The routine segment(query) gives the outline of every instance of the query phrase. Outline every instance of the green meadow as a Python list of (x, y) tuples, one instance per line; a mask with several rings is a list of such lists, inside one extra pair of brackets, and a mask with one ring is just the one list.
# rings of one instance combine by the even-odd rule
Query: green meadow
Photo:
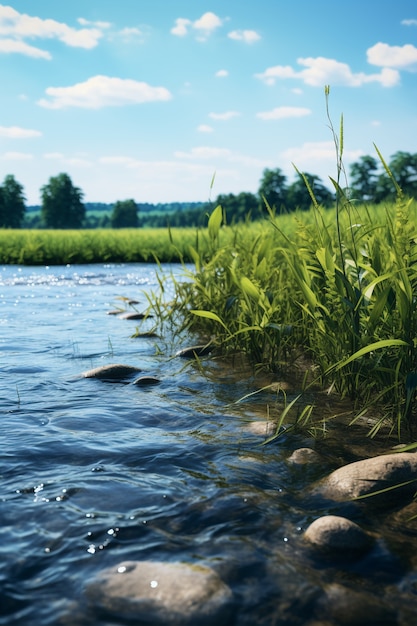
[(198, 233), (190, 229), (143, 229), (134, 228), (130, 229), (59, 230), (0, 229), (0, 264), (50, 265), (75, 264), (107, 262), (111, 263), (124, 262), (152, 262), (156, 259), (162, 263), (176, 262), (187, 259), (187, 250), (196, 244)]

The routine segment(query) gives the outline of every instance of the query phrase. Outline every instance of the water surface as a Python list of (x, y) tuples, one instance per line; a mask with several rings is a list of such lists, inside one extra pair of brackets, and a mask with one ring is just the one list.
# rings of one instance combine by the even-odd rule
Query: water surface
[[(265, 399), (235, 404), (236, 400), (255, 389), (254, 377), (247, 370), (236, 376), (230, 365), (203, 358), (201, 365), (175, 357), (176, 350), (187, 345), (187, 338), (131, 338), (138, 325), (142, 331), (152, 327), (152, 319), (141, 323), (121, 319), (107, 312), (125, 304), (119, 296), (138, 299), (137, 310), (147, 306), (143, 291), (151, 293), (159, 288), (154, 265), (88, 265), (38, 268), (7, 266), (0, 269), (0, 405), (1, 409), (0, 490), (0, 624), (28, 625), (93, 624), (100, 626), (124, 623), (83, 609), (84, 586), (101, 570), (125, 560), (181, 561), (212, 566), (233, 591), (235, 601), (233, 625), (246, 626), (257, 624), (295, 626), (313, 623), (315, 607), (327, 584), (340, 579), (356, 590), (366, 589), (376, 597), (389, 593), (413, 599), (415, 582), (410, 565), (388, 551), (360, 565), (336, 567), (314, 561), (303, 547), (302, 534), (307, 525), (325, 511), (321, 505), (299, 497), (305, 487), (331, 469), (331, 464), (315, 470), (295, 468), (286, 462), (292, 450), (303, 445), (316, 445), (308, 436), (292, 437), (264, 447), (262, 425), (257, 431), (249, 426), (266, 420)], [(79, 378), (84, 370), (111, 363), (124, 363), (142, 368), (144, 374), (159, 377), (160, 384), (146, 387)], [(179, 277), (181, 267), (164, 268)]]

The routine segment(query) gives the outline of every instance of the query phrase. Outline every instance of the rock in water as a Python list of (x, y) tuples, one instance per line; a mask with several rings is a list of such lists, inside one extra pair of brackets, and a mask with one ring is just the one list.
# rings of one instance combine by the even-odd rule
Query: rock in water
[(197, 345), (190, 347), (184, 348), (180, 350), (176, 353), (176, 356), (184, 358), (193, 358), (201, 356), (204, 356), (208, 354), (213, 350), (213, 346), (207, 345)]
[(210, 567), (176, 562), (127, 561), (108, 569), (103, 570), (99, 576), (87, 586), (86, 595), (89, 605), (94, 609), (104, 610), (124, 621), (135, 621), (166, 626), (227, 625), (232, 594), (230, 589)]
[(83, 372), (81, 377), (88, 378), (96, 378), (102, 380), (115, 381), (119, 381), (133, 376), (142, 371), (140, 368), (132, 366), (120, 364), (110, 364), (108, 365), (102, 366)]
[(156, 377), (152, 376), (141, 376), (133, 381), (132, 384), (139, 386), (149, 386), (158, 384), (162, 381)]
[(330, 515), (326, 515), (317, 519), (309, 525), (304, 534), (304, 539), (313, 547), (321, 551), (327, 552), (333, 556), (338, 557), (341, 553), (355, 555), (359, 554), (370, 548), (373, 542), (373, 538), (352, 521), (340, 516)]
[[(320, 495), (336, 501), (345, 501), (368, 495), (367, 502), (371, 505), (383, 504), (385, 506), (394, 502), (399, 499), (403, 500), (405, 494), (411, 495), (417, 490), (417, 453), (402, 452), (383, 455), (350, 463), (334, 471), (320, 482), (316, 490)], [(382, 490), (382, 494), (371, 495)]]

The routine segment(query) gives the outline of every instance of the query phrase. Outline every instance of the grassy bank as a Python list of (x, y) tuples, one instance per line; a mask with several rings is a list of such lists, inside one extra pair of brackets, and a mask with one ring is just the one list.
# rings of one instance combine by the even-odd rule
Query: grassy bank
[[(417, 424), (417, 259), (416, 202), (406, 199), (399, 193), (397, 204), (385, 207), (359, 207), (342, 196), (335, 210), (326, 211), (315, 205), (310, 213), (276, 217), (272, 213), (266, 222), (232, 228), (226, 240), (222, 239), (221, 208), (214, 209), (208, 224), (208, 254), (196, 248), (192, 251), (195, 268), (189, 277), (192, 281), (177, 285), (177, 305), (181, 307), (186, 325), (213, 340), (224, 353), (244, 352), (255, 366), (279, 373), (302, 364), (307, 372), (304, 388), (330, 388), (343, 397), (350, 397), (359, 416), (376, 407), (380, 418), (373, 422), (371, 435), (387, 424), (401, 437), (415, 433)], [(298, 420), (309, 421), (312, 407), (297, 408), (298, 398), (292, 401)]]

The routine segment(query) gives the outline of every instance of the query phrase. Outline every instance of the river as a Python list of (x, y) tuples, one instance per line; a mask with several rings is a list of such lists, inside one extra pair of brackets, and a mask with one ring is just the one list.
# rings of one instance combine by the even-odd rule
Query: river
[[(132, 338), (135, 328), (149, 329), (154, 321), (131, 321), (107, 313), (124, 304), (120, 297), (138, 299), (137, 310), (146, 308), (145, 294), (159, 290), (155, 265), (95, 265), (35, 268), (11, 266), (0, 267), (0, 358), (1, 454), (0, 547), (1, 559), (0, 624), (30, 626), (68, 624), (105, 626), (126, 623), (120, 619), (84, 608), (84, 588), (102, 570), (123, 561), (177, 561), (211, 566), (232, 590), (234, 602), (232, 626), (326, 624), (317, 608), (325, 586), (337, 580), (360, 592), (364, 587), (376, 599), (388, 593), (411, 601), (414, 614), (417, 577), (398, 555), (381, 553), (359, 566), (339, 567), (313, 560), (303, 547), (302, 532), (324, 510), (299, 496), (303, 489), (325, 471), (293, 467), (286, 461), (294, 448), (315, 444), (308, 435), (287, 437), (264, 446), (265, 401), (235, 402), (256, 388), (250, 371), (235, 375), (231, 366), (205, 357), (199, 363), (179, 358), (175, 353), (194, 339), (176, 336)], [(112, 363), (132, 364), (161, 382), (150, 387), (81, 378), (84, 370)], [(165, 267), (165, 271), (181, 277), (181, 266)]]

